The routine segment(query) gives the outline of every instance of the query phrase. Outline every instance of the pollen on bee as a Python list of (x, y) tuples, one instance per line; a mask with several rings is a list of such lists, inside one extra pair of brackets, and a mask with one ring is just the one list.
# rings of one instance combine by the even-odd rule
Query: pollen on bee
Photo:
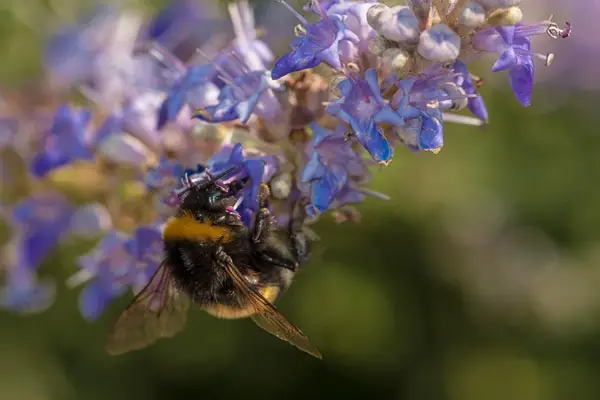
[(185, 214), (179, 217), (173, 217), (167, 222), (163, 231), (163, 237), (166, 239), (183, 239), (196, 241), (203, 240), (229, 242), (232, 238), (232, 232), (226, 227), (213, 225), (209, 221), (203, 222), (197, 220), (191, 215)]

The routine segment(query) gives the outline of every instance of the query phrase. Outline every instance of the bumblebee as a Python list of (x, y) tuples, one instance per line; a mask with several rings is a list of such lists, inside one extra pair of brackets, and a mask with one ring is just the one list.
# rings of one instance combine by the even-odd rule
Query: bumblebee
[(160, 338), (172, 337), (185, 326), (190, 301), (217, 318), (235, 319), (250, 317), (258, 326), (277, 337), (318, 358), (322, 358), (320, 352), (309, 341), (307, 336), (285, 318), (272, 304), (290, 285), (299, 265), (308, 257), (308, 240), (303, 231), (305, 215), (303, 205), (297, 202), (292, 211), (292, 217), (286, 229), (276, 229), (268, 204), (269, 190), (265, 184), (260, 185), (258, 196), (259, 208), (255, 215), (252, 229), (247, 228), (234, 208), (236, 197), (244, 182), (235, 180), (230, 186), (217, 182), (230, 172), (197, 184), (189, 183), (187, 188), (181, 195), (181, 205), (176, 215), (167, 221), (163, 231), (165, 258), (145, 288), (138, 293), (130, 304), (121, 314), (109, 333), (107, 347), (109, 354), (116, 355), (146, 347)]

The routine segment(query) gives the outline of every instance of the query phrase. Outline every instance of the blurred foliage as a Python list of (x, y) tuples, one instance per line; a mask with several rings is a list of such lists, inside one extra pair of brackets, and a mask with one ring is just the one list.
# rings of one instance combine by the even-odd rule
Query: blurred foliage
[[(278, 306), (324, 353), (325, 361), (316, 361), (256, 328), (250, 321), (219, 321), (195, 310), (190, 313), (188, 329), (175, 338), (134, 354), (111, 359), (104, 351), (105, 331), (129, 299), (123, 299), (95, 323), (86, 323), (77, 311), (77, 291), (60, 287), (58, 302), (44, 314), (27, 316), (0, 314), (0, 399), (10, 400), (248, 398), (370, 398), (424, 400), (551, 400), (600, 398), (600, 297), (600, 186), (598, 115), (585, 110), (582, 103), (572, 102), (546, 113), (537, 112), (535, 104), (547, 104), (553, 94), (542, 87), (536, 88), (533, 108), (522, 109), (509, 93), (486, 87), (481, 91), (490, 107), (491, 123), (485, 130), (447, 125), (446, 144), (440, 155), (416, 154), (400, 150), (391, 166), (376, 173), (374, 188), (393, 196), (390, 202), (371, 199), (361, 207), (362, 222), (337, 225), (327, 217), (314, 228), (322, 238), (315, 256)], [(0, 68), (0, 85), (24, 85), (40, 70), (39, 59), (44, 32), (22, 22), (26, 16), (47, 19), (43, 7), (52, 7), (69, 17), (76, 2), (66, 0), (14, 2), (0, 0), (0, 48), (4, 56)], [(90, 243), (72, 243), (51, 255), (41, 273), (67, 276), (75, 270), (72, 255), (90, 247)], [(481, 65), (479, 71), (482, 75), (490, 65)]]

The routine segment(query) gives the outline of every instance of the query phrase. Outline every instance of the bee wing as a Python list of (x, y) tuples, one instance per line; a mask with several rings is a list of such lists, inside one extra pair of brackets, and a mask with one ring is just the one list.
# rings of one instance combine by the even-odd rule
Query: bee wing
[(135, 297), (130, 304), (121, 314), (109, 333), (106, 347), (109, 354), (117, 355), (146, 347), (162, 337), (171, 337), (183, 329), (186, 322), (189, 305), (189, 298), (176, 287), (174, 280), (166, 264), (163, 262), (159, 267), (148, 283)]
[(247, 301), (249, 306), (253, 308), (256, 313), (251, 318), (261, 328), (275, 336), (293, 345), (303, 351), (317, 358), (322, 359), (322, 356), (318, 349), (311, 344), (307, 336), (295, 326), (287, 320), (285, 316), (276, 309), (274, 305), (267, 300), (259, 293), (254, 290), (250, 287), (237, 268), (232, 262), (227, 262), (224, 266), (228, 274), (233, 280), (236, 287), (243, 295)]

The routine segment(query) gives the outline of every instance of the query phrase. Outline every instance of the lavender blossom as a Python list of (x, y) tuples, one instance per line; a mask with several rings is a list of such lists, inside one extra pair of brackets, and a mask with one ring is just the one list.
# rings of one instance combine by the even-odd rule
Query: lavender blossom
[(278, 84), (270, 79), (269, 73), (262, 71), (254, 71), (235, 78), (231, 83), (221, 89), (217, 104), (205, 107), (196, 114), (195, 117), (208, 122), (225, 122), (239, 119), (242, 123), (246, 123), (255, 110), (258, 114), (265, 114), (274, 118), (273, 111), (277, 112), (278, 105), (271, 91), (280, 87)]
[(125, 246), (128, 240), (126, 236), (117, 232), (111, 232), (106, 235), (92, 252), (79, 258), (78, 263), (80, 271), (69, 279), (70, 287), (87, 282), (80, 295), (79, 306), (82, 314), (86, 319), (93, 320), (99, 317), (111, 300), (124, 293), (128, 287), (131, 267), (135, 267), (133, 257), (127, 250)]
[(534, 71), (533, 58), (538, 58), (544, 61), (546, 66), (550, 65), (554, 57), (552, 53), (544, 55), (531, 52), (531, 35), (547, 34), (554, 38), (567, 38), (571, 32), (568, 23), (566, 28), (561, 30), (557, 25), (550, 21), (545, 21), (531, 26), (519, 24), (513, 26), (484, 29), (473, 36), (473, 43), (475, 50), (499, 53), (499, 57), (492, 68), (492, 72), (509, 70), (509, 81), (517, 99), (523, 106), (529, 106), (531, 102), (531, 93), (533, 85)]
[(364, 80), (359, 78), (350, 78), (339, 83), (339, 89), (343, 97), (334, 101), (327, 107), (327, 111), (331, 114), (350, 124), (354, 134), (365, 148), (377, 162), (387, 163), (392, 159), (393, 151), (376, 124), (385, 122), (398, 125), (403, 125), (404, 121), (400, 115), (396, 114), (389, 105), (385, 104), (381, 96), (378, 82), (377, 73), (374, 69), (369, 69), (365, 74)]
[(37, 269), (45, 258), (58, 246), (61, 240), (68, 231), (73, 213), (73, 208), (69, 201), (59, 195), (50, 193), (41, 195), (32, 196), (21, 201), (15, 205), (12, 211), (12, 223), (18, 234), (19, 239), (16, 243), (16, 262), (19, 266), (33, 270)]
[[(191, 66), (179, 81), (177, 81), (162, 104), (159, 113), (157, 129), (161, 129), (165, 126), (167, 122), (174, 120), (185, 104), (192, 104), (196, 109), (207, 105), (216, 100), (215, 95), (218, 95), (218, 87), (212, 82), (212, 78), (216, 75), (217, 71), (210, 65)], [(194, 91), (200, 95), (195, 95)]]
[(339, 207), (362, 202), (365, 196), (359, 185), (366, 183), (369, 178), (367, 165), (360, 155), (352, 148), (351, 144), (346, 138), (345, 125), (340, 125), (334, 130), (328, 130), (314, 123), (311, 127), (314, 137), (312, 145), (307, 148), (306, 152), (308, 159), (301, 176), (301, 181), (309, 185), (311, 203), (306, 210), (309, 215), (314, 216), (327, 211), (334, 204)]
[(54, 169), (77, 160), (90, 160), (92, 157), (92, 153), (89, 147), (89, 134), (87, 130), (91, 115), (90, 111), (84, 110), (72, 110), (69, 106), (63, 105), (57, 112), (51, 127), (43, 139), (43, 148), (34, 159), (30, 167), (32, 175), (40, 177)]
[(342, 64), (339, 53), (340, 41), (347, 40), (354, 43), (359, 41), (358, 36), (347, 28), (340, 17), (336, 15), (329, 15), (322, 11), (320, 20), (316, 24), (311, 24), (282, 0), (277, 0), (292, 10), (297, 16), (304, 28), (304, 32), (292, 43), (293, 51), (283, 56), (276, 61), (272, 71), (272, 75), (274, 79), (278, 79), (291, 72), (312, 68), (324, 62), (334, 68), (341, 68)]

